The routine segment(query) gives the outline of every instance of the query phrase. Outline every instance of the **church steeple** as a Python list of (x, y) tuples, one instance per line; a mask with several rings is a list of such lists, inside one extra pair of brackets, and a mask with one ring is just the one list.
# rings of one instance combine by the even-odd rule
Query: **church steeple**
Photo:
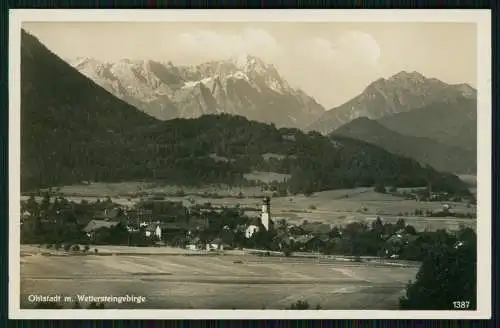
[(270, 198), (269, 196), (265, 196), (263, 200), (261, 218), (261, 222), (264, 227), (266, 230), (267, 231), (269, 230), (270, 214)]

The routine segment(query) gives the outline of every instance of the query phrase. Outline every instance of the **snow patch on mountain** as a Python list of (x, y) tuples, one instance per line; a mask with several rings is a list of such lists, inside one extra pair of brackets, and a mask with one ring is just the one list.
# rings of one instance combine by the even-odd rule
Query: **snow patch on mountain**
[(233, 74), (228, 75), (229, 78), (243, 79), (247, 81), (249, 80), (248, 76), (243, 72), (242, 71), (238, 71)]

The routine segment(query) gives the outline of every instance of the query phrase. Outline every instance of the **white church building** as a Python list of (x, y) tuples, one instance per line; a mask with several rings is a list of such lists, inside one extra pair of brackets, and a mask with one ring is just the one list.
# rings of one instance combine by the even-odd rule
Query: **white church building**
[[(263, 228), (267, 231), (269, 231), (270, 219), (270, 197), (266, 196), (263, 201), (261, 213), (260, 223), (261, 223)], [(252, 224), (247, 227), (245, 231), (245, 237), (247, 238), (251, 238), (254, 234), (260, 230), (260, 227)]]
[(259, 231), (259, 227), (256, 225), (250, 225), (246, 228), (245, 232), (245, 236), (247, 239), (252, 237), (253, 235)]

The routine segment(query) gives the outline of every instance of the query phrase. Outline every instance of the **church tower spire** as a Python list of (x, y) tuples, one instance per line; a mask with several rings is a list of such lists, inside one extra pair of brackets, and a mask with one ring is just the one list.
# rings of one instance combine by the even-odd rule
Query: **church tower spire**
[(266, 230), (267, 231), (269, 230), (270, 214), (270, 198), (269, 196), (265, 196), (263, 200), (261, 218), (261, 222), (264, 227)]

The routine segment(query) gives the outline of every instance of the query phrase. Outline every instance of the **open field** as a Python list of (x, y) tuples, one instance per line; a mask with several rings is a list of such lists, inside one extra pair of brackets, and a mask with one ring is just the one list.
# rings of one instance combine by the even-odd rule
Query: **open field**
[[(286, 197), (273, 197), (271, 208), (274, 219), (284, 219), (292, 223), (299, 223), (305, 220), (312, 221), (319, 221), (334, 225), (344, 225), (351, 222), (364, 220), (371, 223), (379, 215), (384, 221), (395, 223), (401, 216), (409, 224), (413, 225), (417, 230), (431, 230), (442, 229), (457, 230), (462, 225), (476, 229), (476, 219), (446, 217), (442, 218), (419, 217), (414, 215), (415, 210), (441, 211), (444, 203), (436, 202), (421, 202), (410, 200), (388, 194), (381, 194), (374, 192), (372, 188), (357, 188), (345, 190), (333, 190), (316, 193), (308, 197), (301, 195)], [(80, 201), (84, 199), (91, 201), (110, 196), (114, 202), (130, 207), (140, 199), (132, 199), (115, 196), (120, 193), (132, 192), (138, 185), (143, 190), (150, 192), (157, 189), (146, 189), (146, 186), (135, 183), (96, 183), (88, 186), (83, 185), (64, 187), (60, 189), (63, 193), (83, 196), (68, 196), (69, 200)], [(165, 197), (166, 200), (177, 201), (182, 201), (185, 206), (192, 206), (191, 199), (197, 204), (210, 203), (214, 206), (221, 206), (232, 207), (238, 204), (242, 207), (256, 208), (256, 211), (247, 211), (248, 215), (258, 215), (261, 199), (250, 197), (241, 198), (229, 197), (214, 198), (189, 195), (206, 191), (216, 192), (220, 195), (225, 194), (215, 187), (211, 189), (183, 189), (187, 195), (183, 197)], [(464, 203), (446, 202), (454, 212), (465, 213), (477, 211), (474, 206), (469, 207)], [(245, 196), (264, 195), (261, 191), (256, 192), (256, 188), (243, 189), (237, 189), (242, 190)], [(163, 188), (170, 188), (170, 192), (175, 192), (180, 187), (172, 186)], [(102, 196), (96, 198), (97, 194)]]
[[(94, 245), (90, 247), (89, 253), (76, 252), (72, 251), (57, 250), (52, 248), (48, 249), (43, 245), (37, 245), (21, 244), (21, 257), (46, 255), (63, 256), (87, 256), (91, 254), (102, 256), (121, 256), (125, 255), (138, 256), (163, 255), (207, 256), (222, 255), (242, 256), (243, 255), (252, 255), (268, 253), (274, 256), (282, 257), (284, 253), (277, 251), (272, 251), (253, 249), (236, 249), (219, 251), (192, 250), (176, 247), (167, 246), (155, 247), (142, 247), (130, 246), (108, 245)], [(316, 258), (343, 261), (354, 261), (354, 256), (330, 255), (325, 255), (308, 252), (294, 252), (292, 256), (287, 257), (287, 261), (294, 258)], [(411, 261), (384, 259), (374, 256), (360, 256), (359, 259), (366, 262), (371, 262), (396, 266), (420, 266), (420, 263)], [(98, 249), (98, 254), (93, 253), (94, 249)], [(80, 245), (82, 250), (84, 245)]]
[(289, 179), (292, 176), (289, 174), (284, 174), (269, 172), (264, 172), (254, 171), (256, 172), (249, 173), (244, 175), (245, 179), (249, 180), (250, 181), (261, 181), (266, 183), (270, 183), (273, 181), (283, 182)]
[[(189, 256), (160, 254), (101, 256), (97, 255), (75, 256), (47, 256), (39, 255), (23, 245), (23, 255), (21, 259), (21, 306), (28, 308), (34, 306), (27, 301), (28, 294), (74, 296), (80, 294), (95, 296), (122, 296), (126, 295), (145, 296), (148, 300), (143, 304), (105, 304), (106, 308), (164, 308), (231, 309), (284, 309), (298, 300), (306, 300), (313, 308), (319, 303), (323, 309), (397, 309), (399, 297), (403, 295), (406, 283), (415, 278), (418, 267), (397, 267), (375, 264), (343, 262), (323, 259), (268, 257), (245, 255)], [(71, 307), (71, 302), (65, 305)]]
[[(89, 195), (98, 196), (108, 196), (113, 197), (120, 196), (126, 198), (130, 196), (141, 192), (156, 193), (166, 193), (168, 194), (175, 193), (181, 190), (186, 194), (205, 193), (216, 193), (223, 196), (237, 196), (241, 191), (247, 196), (257, 196), (262, 195), (261, 187), (233, 187), (221, 185), (209, 185), (202, 187), (198, 187), (167, 185), (159, 183), (132, 182), (104, 183), (79, 184), (77, 185), (64, 186), (60, 188), (60, 192), (67, 194), (89, 196)], [(255, 172), (250, 175), (255, 179), (267, 177), (261, 172)]]

